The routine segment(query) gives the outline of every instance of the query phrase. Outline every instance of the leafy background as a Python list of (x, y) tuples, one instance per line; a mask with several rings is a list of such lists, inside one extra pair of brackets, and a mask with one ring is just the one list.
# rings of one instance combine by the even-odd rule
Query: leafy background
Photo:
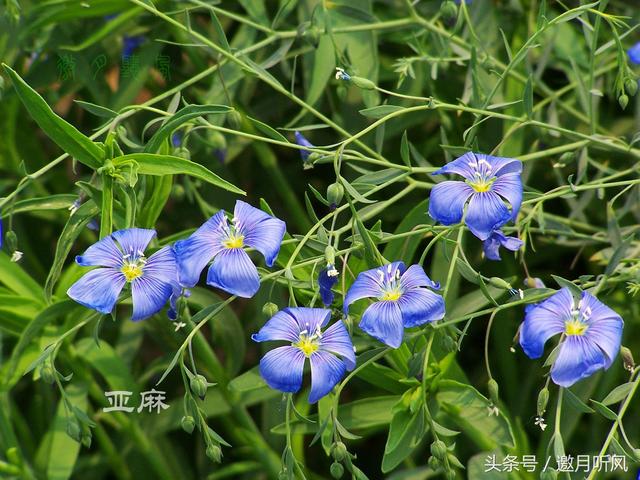
[[(545, 383), (543, 362), (528, 360), (518, 347), (510, 351), (525, 305), (550, 294), (527, 280), (537, 276), (551, 289), (569, 282), (590, 289), (625, 318), (624, 344), (638, 353), (638, 225), (640, 218), (636, 99), (631, 95), (638, 67), (628, 64), (624, 50), (637, 39), (638, 8), (626, 1), (560, 2), (480, 0), (446, 11), (440, 1), (154, 1), (145, 0), (43, 1), (5, 0), (0, 21), (0, 58), (6, 65), (1, 81), (0, 206), (6, 237), (0, 259), (0, 475), (28, 478), (276, 478), (283, 463), (293, 477), (328, 478), (335, 429), (354, 456), (344, 476), (410, 479), (444, 476), (427, 465), (434, 436), (449, 444), (457, 478), (536, 478), (538, 473), (486, 474), (483, 470), (485, 456), (580, 454), (624, 454), (632, 471), (638, 462), (637, 370), (630, 379), (621, 362), (564, 392), (561, 417), (555, 421), (558, 390), (551, 385), (545, 432), (534, 425), (537, 397)], [(242, 190), (250, 202), (286, 220), (289, 232), (277, 262), (253, 300), (230, 299), (208, 287), (197, 287), (188, 301), (193, 320), (177, 332), (163, 313), (141, 323), (129, 322), (126, 301), (111, 318), (99, 318), (67, 299), (64, 292), (82, 273), (71, 259), (99, 238), (86, 224), (97, 218), (103, 233), (132, 224), (158, 229), (158, 247), (184, 237), (220, 208), (230, 210)], [(294, 397), (295, 415), (279, 393), (266, 388), (255, 370), (262, 350), (248, 338), (267, 320), (262, 305), (319, 304), (314, 279), (323, 265), (326, 243), (336, 246), (341, 272), (340, 292), (381, 253), (387, 260), (421, 261), (430, 276), (446, 285), (447, 317), (438, 328), (415, 331), (398, 351), (385, 350), (355, 329), (363, 306), (348, 318), (359, 354), (359, 370), (335, 395), (309, 407), (305, 392)], [(520, 158), (524, 163), (525, 201), (515, 229), (526, 242), (523, 252), (495, 264), (482, 259), (479, 240), (459, 230), (434, 226), (426, 213), (429, 191), (436, 180), (428, 173), (468, 149)], [(160, 414), (102, 413), (108, 390), (144, 391), (154, 387), (161, 376), (170, 408)], [(484, 345), (489, 319), (494, 312), (487, 357), (499, 387), (499, 416), (491, 416)], [(313, 168), (305, 169), (292, 135), (297, 128), (314, 144)], [(333, 214), (324, 198), (327, 186), (337, 181), (344, 185), (348, 199)], [(214, 383), (202, 402), (189, 393), (189, 376), (196, 371)], [(334, 79), (335, 66), (376, 83), (373, 91)], [(181, 429), (184, 406), (212, 429), (187, 433)], [(219, 465), (205, 455), (211, 434), (225, 455)], [(144, 38), (127, 61), (121, 55), (127, 36)], [(82, 427), (83, 447), (67, 433), (74, 420)], [(428, 336), (432, 339), (427, 375), (421, 370)], [(179, 127), (183, 145), (174, 148), (167, 139)], [(25, 254), (17, 264), (9, 259), (15, 248)], [(312, 446), (311, 440), (327, 418), (331, 420)], [(336, 157), (338, 142), (346, 141), (341, 162)], [(71, 214), (69, 208), (80, 195), (83, 205)], [(525, 292), (523, 301), (503, 283)], [(56, 369), (54, 386), (44, 381)], [(340, 317), (339, 296), (333, 318)]]

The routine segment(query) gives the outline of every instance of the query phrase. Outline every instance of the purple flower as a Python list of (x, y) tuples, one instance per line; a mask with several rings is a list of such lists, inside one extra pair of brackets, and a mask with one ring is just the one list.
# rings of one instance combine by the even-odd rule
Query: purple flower
[(492, 260), (497, 261), (501, 260), (499, 250), (501, 246), (511, 251), (517, 251), (524, 243), (516, 237), (505, 236), (501, 230), (494, 230), (491, 234), (483, 243), (483, 250), (486, 258)]
[(637, 65), (640, 65), (640, 42), (638, 42), (630, 48), (628, 49), (627, 53), (631, 62)]
[(297, 307), (287, 308), (276, 313), (252, 338), (256, 342), (279, 340), (289, 342), (290, 345), (278, 347), (266, 353), (260, 362), (260, 374), (270, 387), (285, 392), (296, 392), (301, 388), (304, 365), (307, 357), (311, 366), (311, 389), (308, 401), (313, 404), (329, 393), (342, 378), (347, 370), (352, 370), (356, 363), (352, 341), (343, 323), (339, 320), (323, 332), (322, 329), (330, 319), (331, 311), (326, 309)]
[(329, 306), (333, 303), (334, 295), (332, 289), (338, 280), (339, 273), (333, 264), (329, 264), (319, 273), (318, 280), (318, 284), (321, 298), (324, 305)]
[(265, 258), (267, 266), (272, 267), (280, 249), (286, 226), (284, 222), (242, 201), (237, 201), (234, 210), (234, 217), (230, 225), (223, 209), (214, 215), (186, 240), (178, 241), (174, 246), (177, 260), (179, 281), (182, 286), (189, 288), (195, 286), (203, 269), (213, 260), (207, 274), (207, 284), (214, 286), (234, 295), (246, 298), (253, 297), (260, 287), (260, 279), (257, 269), (243, 248), (251, 247), (259, 251)]
[(171, 137), (172, 146), (175, 148), (179, 148), (182, 144), (182, 133), (180, 132), (174, 132)]
[[(314, 145), (307, 140), (299, 131), (295, 131), (295, 139), (297, 144), (301, 146), (307, 147), (314, 148)], [(300, 155), (302, 160), (306, 163), (311, 152), (305, 149), (300, 149)]]
[(367, 308), (362, 316), (359, 326), (365, 332), (391, 347), (398, 348), (402, 342), (404, 329), (417, 326), (443, 318), (445, 314), (445, 306), (443, 298), (427, 288), (439, 289), (439, 284), (430, 280), (420, 265), (413, 265), (406, 269), (403, 262), (399, 261), (360, 273), (348, 291), (344, 303), (345, 315), (352, 303), (363, 298), (374, 298), (378, 300)]
[[(434, 172), (433, 175), (447, 174), (451, 173), (461, 175), (466, 181), (444, 181), (434, 186), (431, 192), (429, 206), (429, 216), (445, 225), (451, 225), (461, 222), (466, 204), (465, 222), (473, 234), (481, 240), (486, 240), (494, 230), (498, 229), (508, 221), (516, 219), (522, 200), (522, 186), (520, 176), (523, 164), (518, 160), (469, 152)], [(505, 203), (505, 200), (509, 203), (511, 211)]]
[(82, 266), (95, 266), (100, 267), (88, 272), (70, 287), (67, 293), (76, 302), (104, 314), (111, 313), (122, 290), (126, 284), (130, 284), (133, 303), (133, 311), (132, 320), (136, 321), (149, 317), (162, 309), (172, 293), (177, 277), (176, 264), (173, 250), (168, 245), (147, 258), (144, 253), (149, 243), (156, 234), (155, 230), (132, 228), (114, 232), (88, 248), (83, 255), (76, 257), (76, 262)]
[(551, 371), (551, 378), (558, 386), (567, 387), (601, 369), (608, 369), (617, 355), (621, 345), (623, 321), (619, 315), (588, 292), (583, 292), (580, 300), (577, 305), (569, 289), (563, 287), (559, 292), (527, 311), (520, 333), (520, 343), (524, 351), (530, 358), (535, 359), (542, 356), (545, 343), (552, 335), (563, 334), (564, 338), (560, 343)]

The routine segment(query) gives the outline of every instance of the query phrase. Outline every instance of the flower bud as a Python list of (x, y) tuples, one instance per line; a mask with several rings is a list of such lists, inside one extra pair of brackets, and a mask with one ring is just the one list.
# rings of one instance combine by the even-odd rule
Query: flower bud
[(49, 384), (53, 384), (55, 381), (55, 373), (53, 369), (50, 365), (46, 364), (41, 368), (40, 375), (43, 381)]
[(441, 462), (434, 456), (430, 456), (427, 463), (430, 469), (435, 471), (436, 470), (440, 468)]
[(445, 475), (446, 479), (449, 480), (455, 480), (456, 478), (456, 474), (454, 470), (448, 470)]
[(449, 353), (453, 352), (457, 350), (457, 343), (454, 338), (453, 338), (449, 335), (444, 335), (442, 338), (442, 345), (444, 350), (448, 353)]
[(335, 249), (331, 246), (330, 245), (325, 248), (325, 259), (327, 264), (330, 265), (335, 265)]
[(328, 185), (327, 192), (327, 199), (329, 202), (332, 210), (336, 208), (341, 203), (344, 193), (344, 187), (338, 182)]
[(627, 78), (624, 83), (625, 89), (630, 96), (634, 96), (637, 92), (638, 88), (638, 80), (636, 79), (631, 78)]
[(619, 104), (620, 106), (623, 110), (627, 107), (629, 100), (628, 96), (626, 94), (622, 94), (618, 99)]
[(207, 457), (213, 461), (213, 462), (220, 463), (222, 458), (222, 452), (221, 448), (217, 445), (210, 444), (206, 449), (206, 453)]
[(333, 449), (332, 454), (333, 458), (338, 462), (342, 461), (347, 455), (348, 453), (346, 446), (343, 442), (339, 441), (333, 445)]
[(441, 4), (440, 11), (441, 16), (445, 21), (449, 21), (453, 20), (457, 17), (458, 9), (456, 3), (450, 0), (447, 0)]
[(439, 460), (443, 461), (447, 454), (447, 449), (445, 444), (442, 440), (437, 440), (432, 443), (430, 447), (431, 454)]
[(566, 165), (567, 164), (573, 162), (573, 161), (575, 157), (575, 152), (564, 152), (559, 158), (559, 163)]
[(66, 431), (66, 433), (73, 439), (80, 443), (81, 440), (81, 430), (79, 425), (76, 420), (71, 420), (67, 422)]
[(270, 318), (275, 315), (278, 311), (279, 310), (277, 305), (276, 304), (271, 302), (266, 302), (262, 308), (262, 312), (266, 317)]
[(5, 236), (5, 240), (9, 251), (12, 252), (16, 251), (18, 242), (16, 233), (12, 230), (10, 230), (6, 232)]
[(499, 288), (506, 290), (508, 290), (512, 289), (512, 287), (509, 283), (502, 279), (498, 277), (491, 277), (489, 280), (490, 285)]
[(630, 349), (624, 346), (621, 346), (620, 351), (621, 356), (623, 360), (623, 364), (625, 369), (629, 371), (633, 371), (635, 367), (635, 363), (634, 358)]
[(228, 114), (227, 117), (229, 124), (232, 128), (237, 130), (241, 127), (243, 119), (242, 115), (238, 110), (234, 110)]
[(92, 441), (92, 437), (90, 433), (84, 433), (81, 438), (81, 442), (86, 448), (90, 448), (91, 446)]
[(539, 393), (537, 401), (537, 413), (539, 417), (542, 417), (546, 410), (547, 405), (549, 398), (549, 392), (547, 387), (545, 386)]
[(204, 376), (198, 374), (190, 378), (190, 388), (192, 392), (202, 399), (204, 399), (206, 395), (207, 387), (207, 382)]
[(351, 83), (352, 83), (358, 87), (365, 90), (374, 90), (376, 87), (375, 83), (368, 79), (361, 77), (355, 76), (351, 76), (350, 79)]
[(187, 416), (183, 416), (181, 420), (181, 426), (183, 430), (187, 433), (191, 434), (193, 432), (195, 425), (195, 421), (193, 417), (189, 415)]
[(557, 477), (557, 472), (553, 469), (549, 469), (540, 473), (540, 480), (555, 480)]
[(488, 390), (491, 401), (494, 405), (498, 405), (499, 395), (499, 386), (495, 379), (491, 378), (488, 383)]
[(335, 462), (331, 464), (330, 470), (331, 476), (335, 479), (339, 479), (343, 476), (344, 472), (344, 468), (343, 467), (340, 463), (336, 462)]

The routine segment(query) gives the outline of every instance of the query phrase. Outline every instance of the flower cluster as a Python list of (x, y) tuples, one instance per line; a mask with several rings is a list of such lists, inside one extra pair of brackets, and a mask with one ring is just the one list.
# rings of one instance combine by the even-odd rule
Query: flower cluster
[[(71, 286), (67, 294), (79, 303), (105, 314), (112, 312), (123, 290), (131, 294), (133, 306), (132, 320), (144, 319), (160, 311), (169, 302), (168, 316), (174, 321), (178, 316), (178, 298), (189, 296), (189, 290), (199, 282), (203, 270), (208, 266), (206, 283), (238, 297), (252, 298), (260, 288), (260, 274), (245, 249), (250, 248), (263, 254), (267, 267), (273, 267), (287, 228), (283, 221), (241, 201), (237, 201), (232, 220), (221, 210), (187, 238), (160, 249), (147, 258), (145, 253), (156, 234), (154, 230), (132, 228), (115, 232), (94, 244), (75, 261), (80, 265), (96, 267)], [(468, 152), (432, 174), (459, 174), (465, 181), (445, 181), (433, 186), (429, 203), (429, 215), (444, 225), (464, 224), (482, 242), (486, 259), (500, 260), (500, 247), (516, 252), (523, 244), (517, 237), (506, 236), (502, 229), (507, 222), (516, 220), (522, 200), (521, 161)], [(289, 344), (269, 350), (260, 361), (260, 373), (270, 387), (286, 392), (297, 392), (301, 389), (304, 367), (308, 358), (311, 371), (310, 403), (314, 403), (329, 393), (356, 364), (353, 342), (344, 322), (340, 319), (327, 328), (332, 312), (326, 308), (286, 308), (277, 312), (277, 307), (270, 311), (271, 317), (252, 339), (257, 342), (281, 341)], [(609, 367), (620, 348), (623, 321), (617, 314), (585, 291), (577, 303), (568, 289), (564, 288), (538, 305), (527, 308), (519, 342), (529, 358), (540, 358), (547, 339), (556, 334), (562, 334), (550, 376), (557, 385), (568, 386), (600, 369)], [(443, 319), (446, 315), (444, 298), (438, 292), (440, 285), (429, 278), (420, 264), (406, 266), (401, 260), (359, 273), (344, 296), (342, 311), (345, 319), (356, 301), (374, 299), (363, 311), (358, 325), (360, 330), (391, 348), (398, 348), (403, 344), (405, 330)], [(333, 305), (338, 278), (333, 249), (317, 278), (318, 290), (324, 307)], [(297, 135), (298, 144), (311, 146), (302, 135)]]

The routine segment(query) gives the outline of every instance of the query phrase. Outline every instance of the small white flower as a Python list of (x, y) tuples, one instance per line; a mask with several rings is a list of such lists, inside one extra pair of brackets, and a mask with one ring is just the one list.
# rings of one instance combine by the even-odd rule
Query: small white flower
[(536, 417), (535, 421), (535, 425), (539, 426), (542, 431), (543, 431), (546, 429), (547, 425), (543, 417)]
[(327, 276), (332, 277), (338, 276), (339, 275), (339, 271), (333, 266), (332, 265), (328, 265)]
[(499, 416), (499, 410), (497, 406), (492, 403), (488, 405), (488, 416), (494, 416), (492, 415)]
[(177, 322), (175, 328), (175, 332), (177, 332), (182, 328), (186, 326), (186, 323), (182, 322)]
[(23, 252), (17, 250), (15, 251), (14, 251), (11, 257), (11, 262), (13, 262), (15, 263), (21, 260), (23, 256)]

